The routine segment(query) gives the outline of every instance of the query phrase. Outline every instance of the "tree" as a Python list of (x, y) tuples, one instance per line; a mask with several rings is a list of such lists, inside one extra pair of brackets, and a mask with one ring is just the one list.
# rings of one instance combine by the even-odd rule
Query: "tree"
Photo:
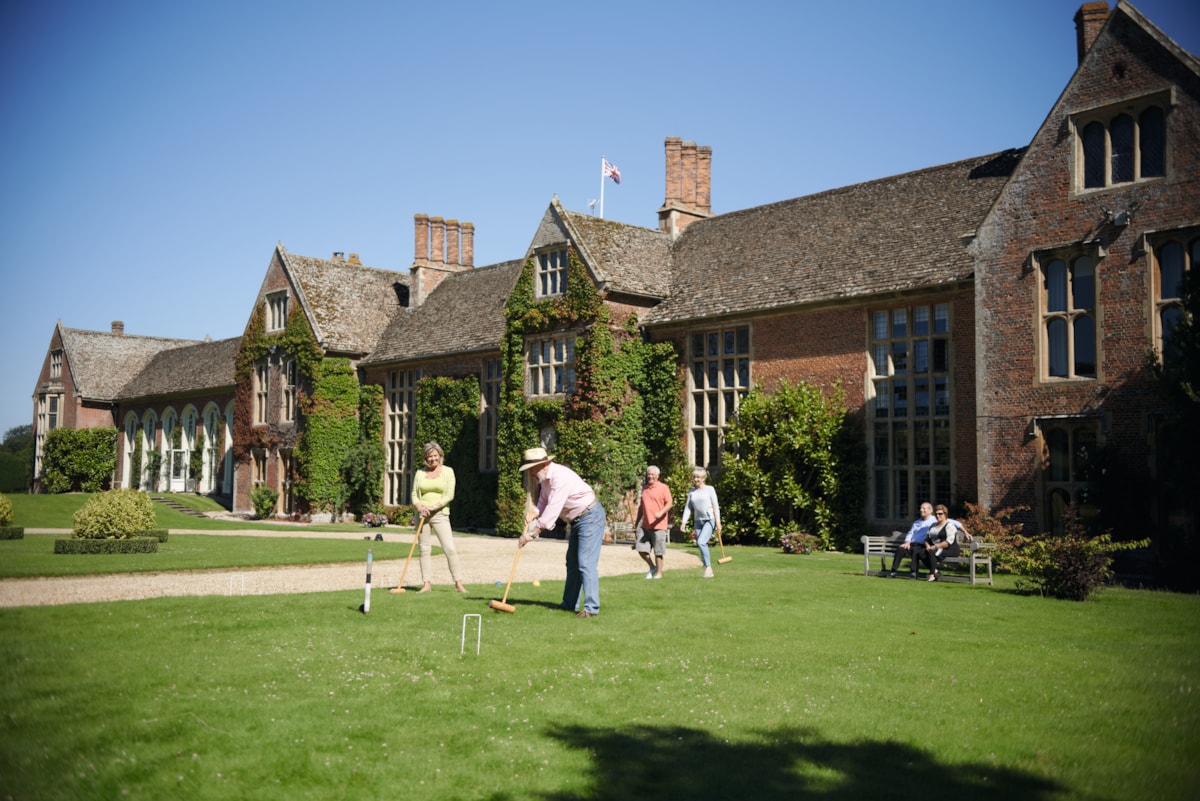
[(783, 534), (799, 531), (819, 537), (823, 547), (848, 546), (863, 528), (862, 511), (865, 501), (865, 463), (861, 431), (856, 419), (845, 409), (843, 391), (837, 385), (827, 394), (813, 384), (784, 382), (773, 394), (755, 388), (741, 402), (737, 416), (726, 435), (726, 457), (717, 484), (729, 538), (777, 543)]
[(1200, 556), (1200, 543), (1196, 529), (1200, 498), (1194, 489), (1200, 485), (1200, 465), (1196, 460), (1195, 446), (1200, 440), (1200, 269), (1193, 268), (1184, 274), (1180, 293), (1182, 312), (1171, 329), (1164, 332), (1164, 346), (1161, 360), (1152, 352), (1148, 357), (1148, 365), (1159, 395), (1171, 409), (1170, 416), (1158, 432), (1159, 525), (1155, 535), (1167, 584), (1177, 589), (1196, 590), (1200, 584), (1193, 567)]
[(34, 439), (31, 425), (23, 425), (9, 429), (0, 443), (0, 492), (24, 492), (29, 488), (32, 477)]

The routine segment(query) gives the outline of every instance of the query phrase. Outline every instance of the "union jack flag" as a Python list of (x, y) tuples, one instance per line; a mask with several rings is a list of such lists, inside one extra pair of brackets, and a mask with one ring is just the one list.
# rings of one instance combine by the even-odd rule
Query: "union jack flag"
[(602, 160), (602, 171), (603, 177), (610, 177), (615, 183), (619, 185), (621, 181), (621, 177), (620, 172), (616, 165), (609, 163), (606, 158)]

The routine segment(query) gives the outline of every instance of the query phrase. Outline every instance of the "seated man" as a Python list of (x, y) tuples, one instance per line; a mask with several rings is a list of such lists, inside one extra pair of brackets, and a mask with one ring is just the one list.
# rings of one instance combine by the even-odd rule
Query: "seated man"
[(926, 558), (926, 540), (929, 530), (935, 522), (932, 505), (928, 502), (923, 502), (920, 507), (920, 518), (913, 523), (906, 535), (904, 541), (899, 545), (894, 557), (889, 577), (896, 577), (898, 568), (902, 559), (910, 556), (911, 578), (917, 578), (920, 561)]

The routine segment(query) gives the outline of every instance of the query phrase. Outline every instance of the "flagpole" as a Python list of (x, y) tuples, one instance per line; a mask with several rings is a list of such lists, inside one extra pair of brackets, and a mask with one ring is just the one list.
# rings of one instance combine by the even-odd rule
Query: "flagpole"
[(600, 212), (599, 217), (604, 218), (604, 182), (605, 178), (604, 171), (604, 165), (606, 161), (606, 156), (602, 156), (601, 182), (600, 201), (599, 206)]

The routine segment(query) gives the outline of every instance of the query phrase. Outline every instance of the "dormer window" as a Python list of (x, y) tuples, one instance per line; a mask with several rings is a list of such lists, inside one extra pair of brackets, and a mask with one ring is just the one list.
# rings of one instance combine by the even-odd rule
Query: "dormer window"
[(61, 379), (62, 369), (63, 351), (60, 349), (51, 350), (50, 359), (50, 380), (56, 380)]
[(1080, 190), (1097, 189), (1164, 177), (1166, 173), (1167, 150), (1166, 145), (1166, 111), (1169, 99), (1164, 93), (1074, 115), (1072, 121), (1077, 137), (1077, 185)]
[(288, 311), (288, 297), (286, 291), (269, 294), (266, 298), (267, 324), (266, 331), (271, 332), (280, 331), (286, 328)]
[(562, 296), (565, 292), (567, 281), (568, 251), (564, 249), (545, 252), (537, 254), (537, 273), (535, 277), (535, 291), (538, 298)]

